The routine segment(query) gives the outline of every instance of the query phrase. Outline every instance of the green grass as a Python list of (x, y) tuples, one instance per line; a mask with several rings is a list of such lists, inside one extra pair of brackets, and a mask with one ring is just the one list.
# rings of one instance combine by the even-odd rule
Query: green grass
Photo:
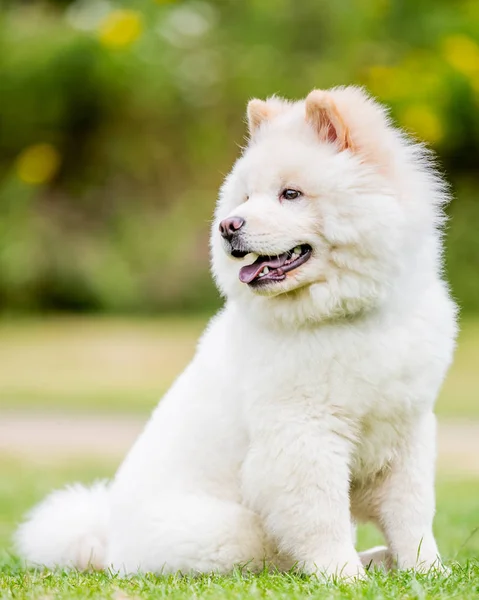
[[(165, 577), (146, 575), (122, 579), (110, 574), (100, 573), (84, 574), (25, 569), (9, 551), (9, 541), (16, 524), (27, 509), (53, 488), (75, 480), (87, 482), (99, 477), (109, 477), (114, 471), (115, 465), (106, 463), (58, 462), (40, 464), (4, 459), (0, 464), (0, 548), (0, 598), (66, 598), (112, 598), (118, 600), (126, 598), (196, 598), (200, 599), (217, 598), (239, 599), (256, 598), (376, 598), (380, 599), (479, 598), (479, 531), (479, 514), (477, 500), (479, 496), (479, 480), (453, 481), (439, 477), (438, 490), (438, 508), (436, 522), (436, 535), (443, 555), (453, 571), (449, 577), (433, 575), (391, 574), (372, 573), (366, 581), (354, 586), (337, 584), (321, 585), (315, 578), (289, 574), (263, 574), (256, 576), (238, 571), (228, 577), (207, 576), (196, 578), (186, 578), (178, 576)], [(362, 526), (359, 532), (359, 548), (365, 548), (382, 541), (379, 535), (371, 526)]]
[(24, 572), (16, 562), (12, 561), (3, 567), (0, 577), (0, 591), (2, 598), (57, 599), (94, 598), (121, 600), (132, 599), (159, 599), (167, 597), (174, 600), (209, 599), (292, 599), (314, 598), (321, 599), (367, 599), (394, 600), (401, 599), (436, 600), (447, 599), (476, 600), (479, 596), (479, 567), (477, 562), (471, 562), (464, 566), (454, 564), (450, 577), (404, 573), (389, 575), (376, 572), (369, 575), (365, 581), (357, 584), (347, 584), (336, 582), (321, 584), (316, 578), (287, 574), (272, 574), (250, 575), (239, 570), (229, 577), (203, 576), (195, 578), (176, 576), (161, 577), (150, 575), (143, 575), (125, 579), (101, 573), (91, 574), (72, 573)]
[[(207, 316), (191, 318), (169, 318), (138, 320), (87, 318), (56, 318), (0, 322), (0, 388), (1, 408), (17, 410), (28, 409), (97, 412), (149, 412), (194, 354), (196, 343), (207, 321)], [(448, 376), (438, 402), (438, 413), (444, 416), (479, 417), (479, 319), (468, 319), (463, 322), (454, 364)]]

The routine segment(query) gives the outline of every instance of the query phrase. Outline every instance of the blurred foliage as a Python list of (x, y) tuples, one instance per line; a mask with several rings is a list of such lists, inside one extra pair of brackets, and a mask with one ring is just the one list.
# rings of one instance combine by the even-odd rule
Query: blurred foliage
[(136, 311), (210, 309), (219, 302), (208, 272), (208, 228), (217, 189), (237, 154), (244, 135), (242, 117), (246, 101), (253, 96), (263, 97), (276, 93), (293, 98), (304, 96), (311, 88), (358, 82), (391, 106), (393, 117), (404, 127), (433, 146), (457, 192), (451, 207), (447, 264), (455, 295), (466, 310), (479, 310), (479, 238), (475, 230), (479, 217), (479, 2), (475, 0), (335, 0), (129, 0), (64, 0), (36, 2), (4, 0), (0, 14), (0, 308), (4, 311), (67, 310)]

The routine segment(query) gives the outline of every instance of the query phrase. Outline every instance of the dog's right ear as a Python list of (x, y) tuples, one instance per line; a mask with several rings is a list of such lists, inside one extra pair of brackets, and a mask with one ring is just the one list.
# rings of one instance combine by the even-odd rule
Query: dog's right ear
[(352, 149), (352, 145), (349, 130), (340, 113), (332, 97), (327, 91), (317, 90), (313, 90), (307, 97), (305, 103), (306, 120), (311, 125), (318, 135), (321, 141), (328, 142), (336, 145), (339, 150)]

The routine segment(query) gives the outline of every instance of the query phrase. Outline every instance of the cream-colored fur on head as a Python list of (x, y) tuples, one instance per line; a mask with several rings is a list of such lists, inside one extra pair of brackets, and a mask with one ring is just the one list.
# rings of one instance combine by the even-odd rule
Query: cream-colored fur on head
[[(77, 487), (49, 496), (31, 515), (17, 533), (18, 550), (27, 560), (51, 566), (62, 565), (105, 567), (126, 571), (229, 572), (237, 563), (261, 570), (265, 560), (280, 569), (298, 568), (321, 575), (362, 576), (364, 564), (384, 560), (401, 568), (441, 568), (433, 533), (435, 438), (434, 402), (453, 355), (456, 310), (441, 276), (441, 209), (447, 198), (444, 185), (423, 148), (412, 143), (391, 125), (384, 109), (356, 87), (311, 92), (305, 101), (253, 100), (247, 107), (250, 141), (222, 187), (211, 235), (213, 272), (226, 301), (224, 309), (211, 321), (193, 360), (166, 395), (110, 485), (88, 489)], [(357, 555), (352, 528), (359, 521), (373, 521), (384, 534), (388, 547)], [(254, 261), (288, 261), (300, 253), (302, 265), (274, 271), (278, 278), (256, 286), (259, 275), (244, 277)]]
[[(313, 91), (304, 102), (285, 104), (274, 98), (271, 112), (253, 132), (251, 142), (226, 180), (221, 192), (212, 234), (213, 268), (219, 287), (225, 295), (246, 302), (265, 318), (293, 324), (339, 317), (369, 309), (394, 296), (393, 288), (403, 285), (403, 279), (415, 276), (430, 276), (440, 269), (440, 238), (436, 229), (442, 218), (441, 207), (447, 199), (443, 183), (431, 166), (428, 154), (422, 147), (411, 143), (397, 130), (391, 127), (384, 109), (358, 88), (338, 88), (327, 92)], [(245, 218), (244, 242), (261, 254), (277, 254), (287, 251), (299, 243), (309, 243), (313, 249), (313, 258), (286, 279), (283, 286), (253, 291), (238, 280), (238, 261), (224, 253), (222, 240), (217, 230), (219, 221), (233, 215)], [(300, 188), (304, 196), (298, 201), (288, 203), (277, 201), (281, 188), (290, 186)], [(416, 268), (417, 252), (422, 254), (421, 267)], [(295, 303), (285, 292), (295, 291)]]

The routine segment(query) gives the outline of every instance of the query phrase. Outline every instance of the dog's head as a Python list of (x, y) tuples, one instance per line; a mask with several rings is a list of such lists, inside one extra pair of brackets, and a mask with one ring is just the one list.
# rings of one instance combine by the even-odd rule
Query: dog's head
[(264, 308), (266, 314), (287, 322), (312, 321), (348, 315), (376, 306), (384, 300), (425, 238), (436, 239), (434, 227), (437, 204), (444, 198), (440, 182), (429, 167), (423, 151), (390, 126), (384, 110), (356, 87), (311, 92), (305, 101), (292, 103), (277, 98), (250, 101), (247, 112), (250, 141), (222, 187), (212, 230), (213, 271), (221, 291), (227, 296)]

